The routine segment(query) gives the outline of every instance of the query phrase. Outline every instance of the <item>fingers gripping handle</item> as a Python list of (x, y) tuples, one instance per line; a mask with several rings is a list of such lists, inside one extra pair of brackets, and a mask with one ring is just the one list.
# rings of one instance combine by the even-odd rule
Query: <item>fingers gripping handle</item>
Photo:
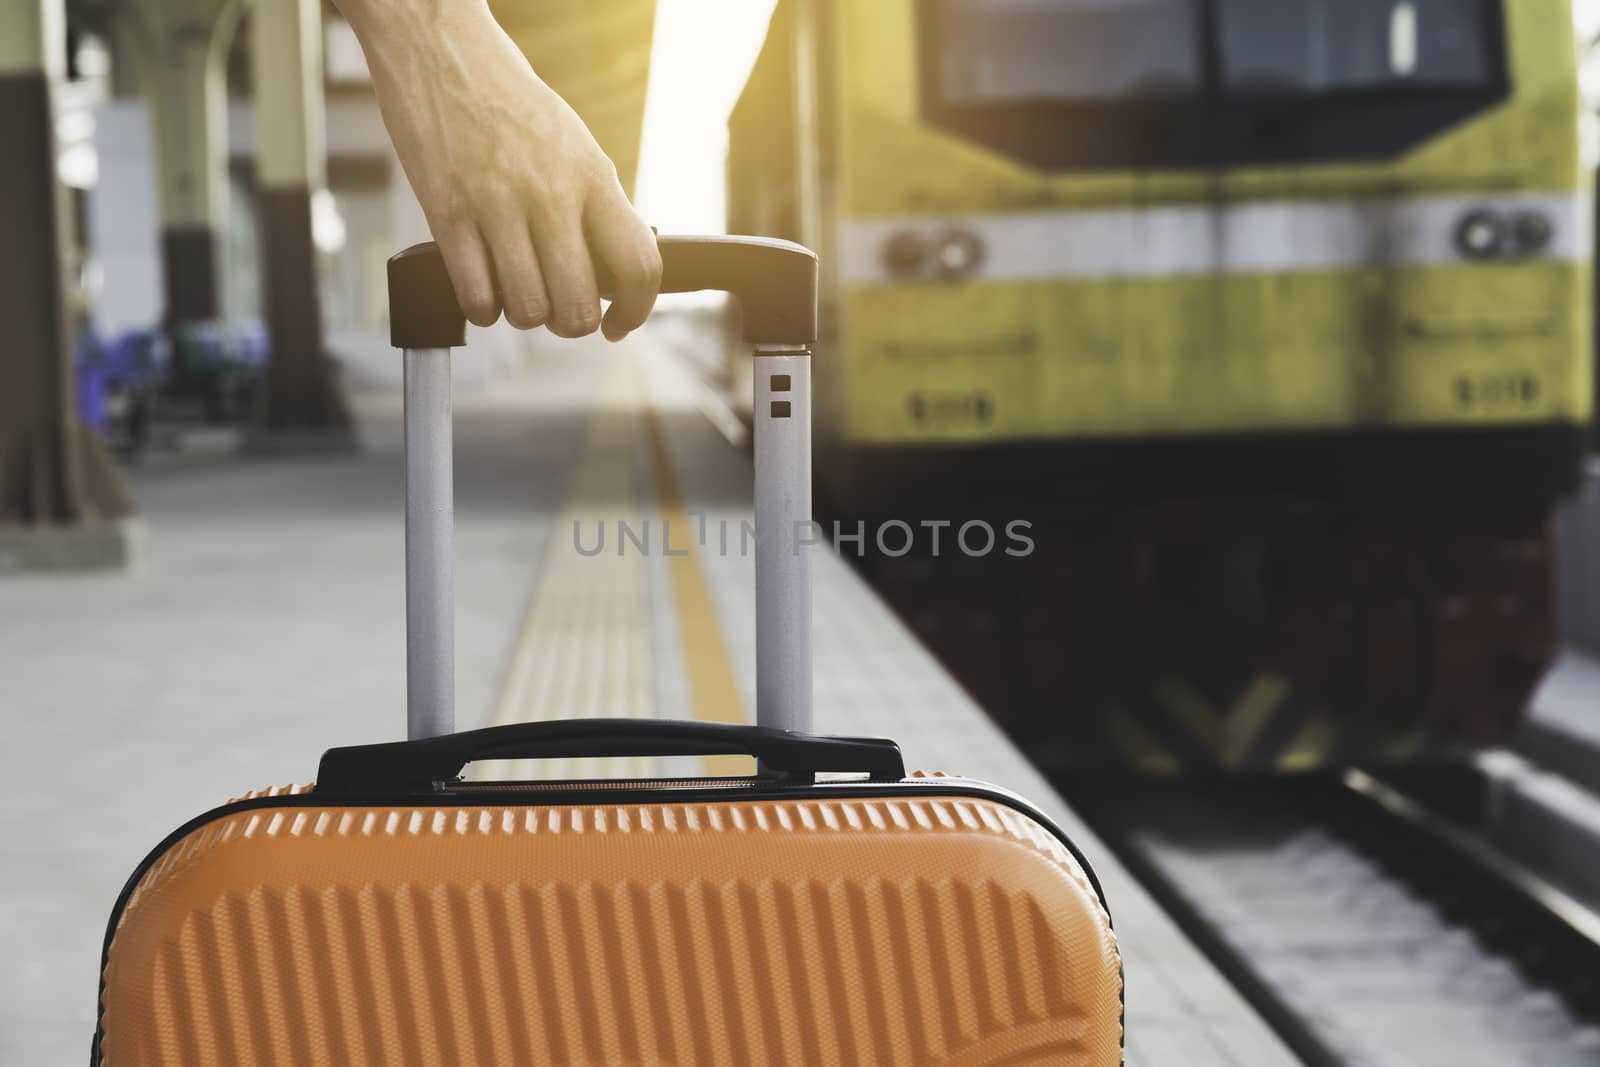
[[(659, 292), (727, 291), (741, 304), (746, 342), (759, 345), (808, 345), (815, 341), (817, 329), (817, 264), (815, 254), (802, 246), (782, 240), (743, 236), (667, 236), (657, 238), (663, 269)], [(465, 343), (465, 321), (437, 245), (430, 242), (410, 247), (389, 260), (388, 269), (392, 345), (402, 349), (459, 347)], [(616, 284), (597, 261), (601, 296), (611, 296)]]

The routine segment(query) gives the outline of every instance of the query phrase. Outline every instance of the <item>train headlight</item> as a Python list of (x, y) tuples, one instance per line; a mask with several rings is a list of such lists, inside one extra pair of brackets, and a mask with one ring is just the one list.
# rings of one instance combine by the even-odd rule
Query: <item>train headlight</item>
[(928, 243), (921, 234), (910, 230), (894, 232), (885, 242), (882, 251), (883, 266), (892, 277), (902, 278), (913, 277), (921, 273), (929, 255)]
[(1486, 259), (1502, 255), (1507, 245), (1507, 222), (1500, 214), (1486, 209), (1475, 209), (1464, 215), (1457, 224), (1454, 233), (1455, 244), (1462, 255), (1472, 259)]
[(1514, 214), (1511, 223), (1511, 231), (1517, 251), (1523, 254), (1533, 254), (1544, 250), (1549, 244), (1553, 236), (1553, 225), (1551, 219), (1545, 214), (1536, 210), (1525, 210)]
[(957, 229), (949, 231), (940, 237), (934, 249), (934, 270), (941, 278), (956, 279), (971, 275), (983, 263), (984, 249), (981, 239), (970, 231)]

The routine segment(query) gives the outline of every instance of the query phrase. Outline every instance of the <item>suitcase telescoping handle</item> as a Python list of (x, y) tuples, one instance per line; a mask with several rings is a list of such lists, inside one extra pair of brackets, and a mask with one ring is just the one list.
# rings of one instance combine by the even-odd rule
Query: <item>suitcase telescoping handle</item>
[[(810, 348), (817, 333), (817, 265), (814, 253), (795, 243), (765, 238), (659, 236), (663, 293), (713, 290), (730, 292), (740, 303), (745, 340), (756, 347), (754, 418), (757, 636), (757, 723), (778, 730), (807, 731), (811, 724), (811, 596), (806, 546), (811, 540)], [(435, 737), (453, 731), (453, 578), (451, 556), (453, 488), (449, 349), (465, 344), (465, 323), (438, 248), (431, 242), (410, 247), (388, 261), (392, 345), (404, 350), (407, 618), (408, 738)], [(611, 293), (611, 281), (600, 277), (602, 296)]]
[(317, 778), (317, 791), (367, 796), (426, 792), (458, 778), (466, 765), (477, 760), (598, 757), (736, 755), (754, 755), (766, 770), (810, 781), (819, 773), (866, 772), (873, 781), (900, 781), (905, 775), (900, 749), (890, 740), (820, 737), (760, 727), (707, 722), (640, 719), (570, 719), (510, 724), (417, 740), (329, 749), (323, 756)]

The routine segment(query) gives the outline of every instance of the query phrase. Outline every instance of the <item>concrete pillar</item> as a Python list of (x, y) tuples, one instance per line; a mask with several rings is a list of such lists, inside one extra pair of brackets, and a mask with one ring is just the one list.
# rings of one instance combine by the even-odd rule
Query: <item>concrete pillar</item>
[(64, 0), (5, 0), (0, 5), (0, 146), (0, 200), (11, 223), (0, 245), (0, 569), (121, 566), (128, 561), (133, 539), (128, 501), (98, 439), (77, 420), (69, 303), (71, 294), (67, 202), (56, 175), (57, 148), (52, 96), (65, 71)]
[(252, 26), (252, 60), (256, 109), (258, 213), (267, 325), (273, 349), (256, 424), (246, 443), (251, 450), (344, 451), (355, 444), (349, 415), (324, 346), (312, 212), (313, 197), (326, 188), (321, 4), (316, 0), (272, 0), (256, 5)]
[[(146, 66), (154, 122), (160, 201), (164, 315), (168, 327), (217, 318), (220, 308), (220, 241), (226, 215), (227, 153), (225, 57), (237, 23), (239, 5), (215, 0), (145, 0), (143, 7), (154, 38), (154, 55)], [(176, 392), (189, 392), (196, 386), (195, 376), (182, 360), (174, 360), (169, 383)]]

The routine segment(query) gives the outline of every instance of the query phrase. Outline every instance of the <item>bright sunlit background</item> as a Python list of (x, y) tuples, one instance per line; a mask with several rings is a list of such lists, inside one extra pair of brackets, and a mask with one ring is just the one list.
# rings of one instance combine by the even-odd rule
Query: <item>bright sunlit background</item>
[(1600, 107), (1600, 59), (1588, 43), (1600, 39), (1600, 0), (1574, 0), (1574, 15), (1578, 41), (1585, 51), (1580, 62), (1580, 83), (1589, 108), (1583, 118), (1583, 145), (1585, 162), (1591, 166), (1600, 164), (1600, 123), (1596, 117), (1596, 109)]
[(759, 50), (776, 0), (658, 0), (651, 72), (645, 110), (636, 198), (642, 214), (663, 233), (725, 233), (725, 165), (727, 145), (726, 121)]

